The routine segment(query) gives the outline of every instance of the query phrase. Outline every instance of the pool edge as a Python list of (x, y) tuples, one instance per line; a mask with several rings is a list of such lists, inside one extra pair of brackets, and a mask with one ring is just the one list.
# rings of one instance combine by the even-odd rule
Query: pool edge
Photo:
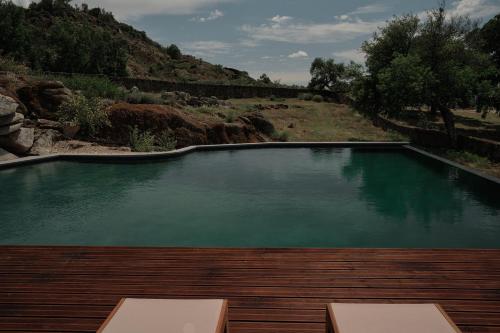
[(60, 160), (66, 161), (85, 162), (109, 162), (132, 161), (149, 161), (172, 158), (185, 155), (199, 151), (236, 150), (251, 149), (282, 148), (306, 148), (321, 147), (344, 148), (351, 148), (355, 147), (362, 148), (401, 148), (409, 150), (413, 152), (439, 161), (500, 185), (500, 179), (467, 167), (447, 159), (412, 146), (409, 142), (263, 142), (259, 143), (218, 144), (214, 145), (196, 145), (165, 152), (137, 153), (115, 154), (76, 154), (66, 153), (25, 157), (14, 160), (0, 162), (0, 170), (8, 169), (28, 165), (49, 162)]

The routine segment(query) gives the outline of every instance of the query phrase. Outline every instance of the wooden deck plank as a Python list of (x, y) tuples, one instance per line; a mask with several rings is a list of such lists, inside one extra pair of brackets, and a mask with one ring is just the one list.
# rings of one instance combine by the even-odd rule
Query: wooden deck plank
[(0, 246), (0, 332), (94, 332), (121, 297), (176, 298), (228, 298), (230, 302), (229, 318), (231, 332), (242, 333), (282, 332), (287, 333), (309, 333), (324, 332), (326, 303), (337, 301), (347, 302), (420, 303), (430, 302), (441, 304), (463, 331), (471, 333), (500, 333), (500, 250), (310, 249), (210, 249), (168, 248)]

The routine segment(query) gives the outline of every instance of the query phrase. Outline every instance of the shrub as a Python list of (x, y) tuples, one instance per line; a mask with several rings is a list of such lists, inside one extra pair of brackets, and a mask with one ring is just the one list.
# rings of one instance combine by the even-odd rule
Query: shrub
[(489, 165), (490, 164), (489, 160), (485, 157), (480, 156), (466, 151), (450, 150), (446, 152), (446, 157), (455, 161), (462, 163), (468, 164), (479, 167), (485, 167)]
[(41, 74), (34, 77), (46, 80), (55, 80), (63, 82), (64, 85), (71, 90), (75, 91), (79, 91), (88, 98), (95, 98), (93, 97), (106, 98), (116, 100), (124, 100), (126, 92), (124, 88), (114, 83), (106, 77), (102, 76), (82, 75), (61, 76), (59, 75), (45, 75)]
[(286, 100), (284, 98), (276, 97), (275, 95), (271, 95), (269, 99), (271, 100), (269, 101), (282, 102)]
[(276, 141), (285, 142), (287, 142), (289, 139), (289, 133), (285, 131), (281, 131), (283, 132), (274, 132), (271, 136), (272, 139)]
[(63, 122), (69, 122), (77, 124), (81, 127), (81, 132), (92, 137), (96, 135), (100, 129), (106, 126), (111, 126), (107, 113), (101, 99), (93, 97), (92, 99), (81, 95), (74, 95), (70, 100), (61, 104), (58, 111), (59, 120)]
[(137, 152), (152, 152), (154, 149), (155, 136), (148, 131), (141, 132), (136, 125), (130, 132), (130, 144), (132, 151)]
[(25, 74), (28, 72), (28, 68), (25, 66), (8, 57), (1, 57), (0, 55), (0, 71), (11, 72), (21, 74)]
[(232, 110), (230, 111), (226, 114), (226, 115), (225, 119), (227, 123), (232, 123), (236, 120), (237, 116), (236, 112)]
[(313, 98), (313, 94), (309, 93), (302, 93), (300, 94), (299, 94), (298, 98), (302, 100), (309, 101), (311, 101)]
[(312, 101), (319, 103), (321, 103), (325, 100), (324, 99), (321, 95), (314, 95), (312, 99)]
[(172, 59), (177, 60), (181, 59), (182, 54), (180, 50), (175, 44), (171, 44), (168, 48), (167, 46), (166, 52)]
[(164, 101), (159, 97), (153, 94), (137, 91), (131, 91), (126, 97), (126, 101), (131, 104), (164, 104)]
[(164, 131), (158, 136), (157, 141), (158, 147), (160, 151), (168, 151), (176, 149), (177, 141), (175, 137), (175, 134), (170, 131), (166, 130), (167, 131)]

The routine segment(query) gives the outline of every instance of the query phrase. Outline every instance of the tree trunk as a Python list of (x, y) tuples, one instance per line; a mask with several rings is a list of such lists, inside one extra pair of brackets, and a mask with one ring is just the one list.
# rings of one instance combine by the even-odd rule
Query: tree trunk
[(430, 114), (434, 116), (435, 116), (439, 113), (437, 111), (437, 107), (434, 103), (432, 104), (431, 105), (430, 110)]
[(445, 107), (440, 107), (440, 112), (442, 116), (448, 136), (449, 137), (452, 148), (456, 148), (457, 146), (457, 135), (455, 125), (454, 116), (452, 112), (447, 108)]

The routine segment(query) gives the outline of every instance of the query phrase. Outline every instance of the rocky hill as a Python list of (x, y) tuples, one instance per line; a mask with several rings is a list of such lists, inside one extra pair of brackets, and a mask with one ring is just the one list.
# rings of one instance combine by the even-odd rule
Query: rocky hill
[(255, 81), (244, 72), (211, 64), (193, 56), (180, 54), (176, 47), (167, 48), (150, 39), (145, 32), (139, 31), (128, 25), (117, 21), (112, 14), (101, 8), (89, 8), (85, 5), (79, 6), (72, 6), (69, 0), (43, 0), (32, 4), (27, 8), (17, 6), (9, 0), (0, 0), (0, 32), (0, 56), (12, 58), (35, 70), (97, 74), (181, 81), (204, 81), (240, 84), (251, 84)]

